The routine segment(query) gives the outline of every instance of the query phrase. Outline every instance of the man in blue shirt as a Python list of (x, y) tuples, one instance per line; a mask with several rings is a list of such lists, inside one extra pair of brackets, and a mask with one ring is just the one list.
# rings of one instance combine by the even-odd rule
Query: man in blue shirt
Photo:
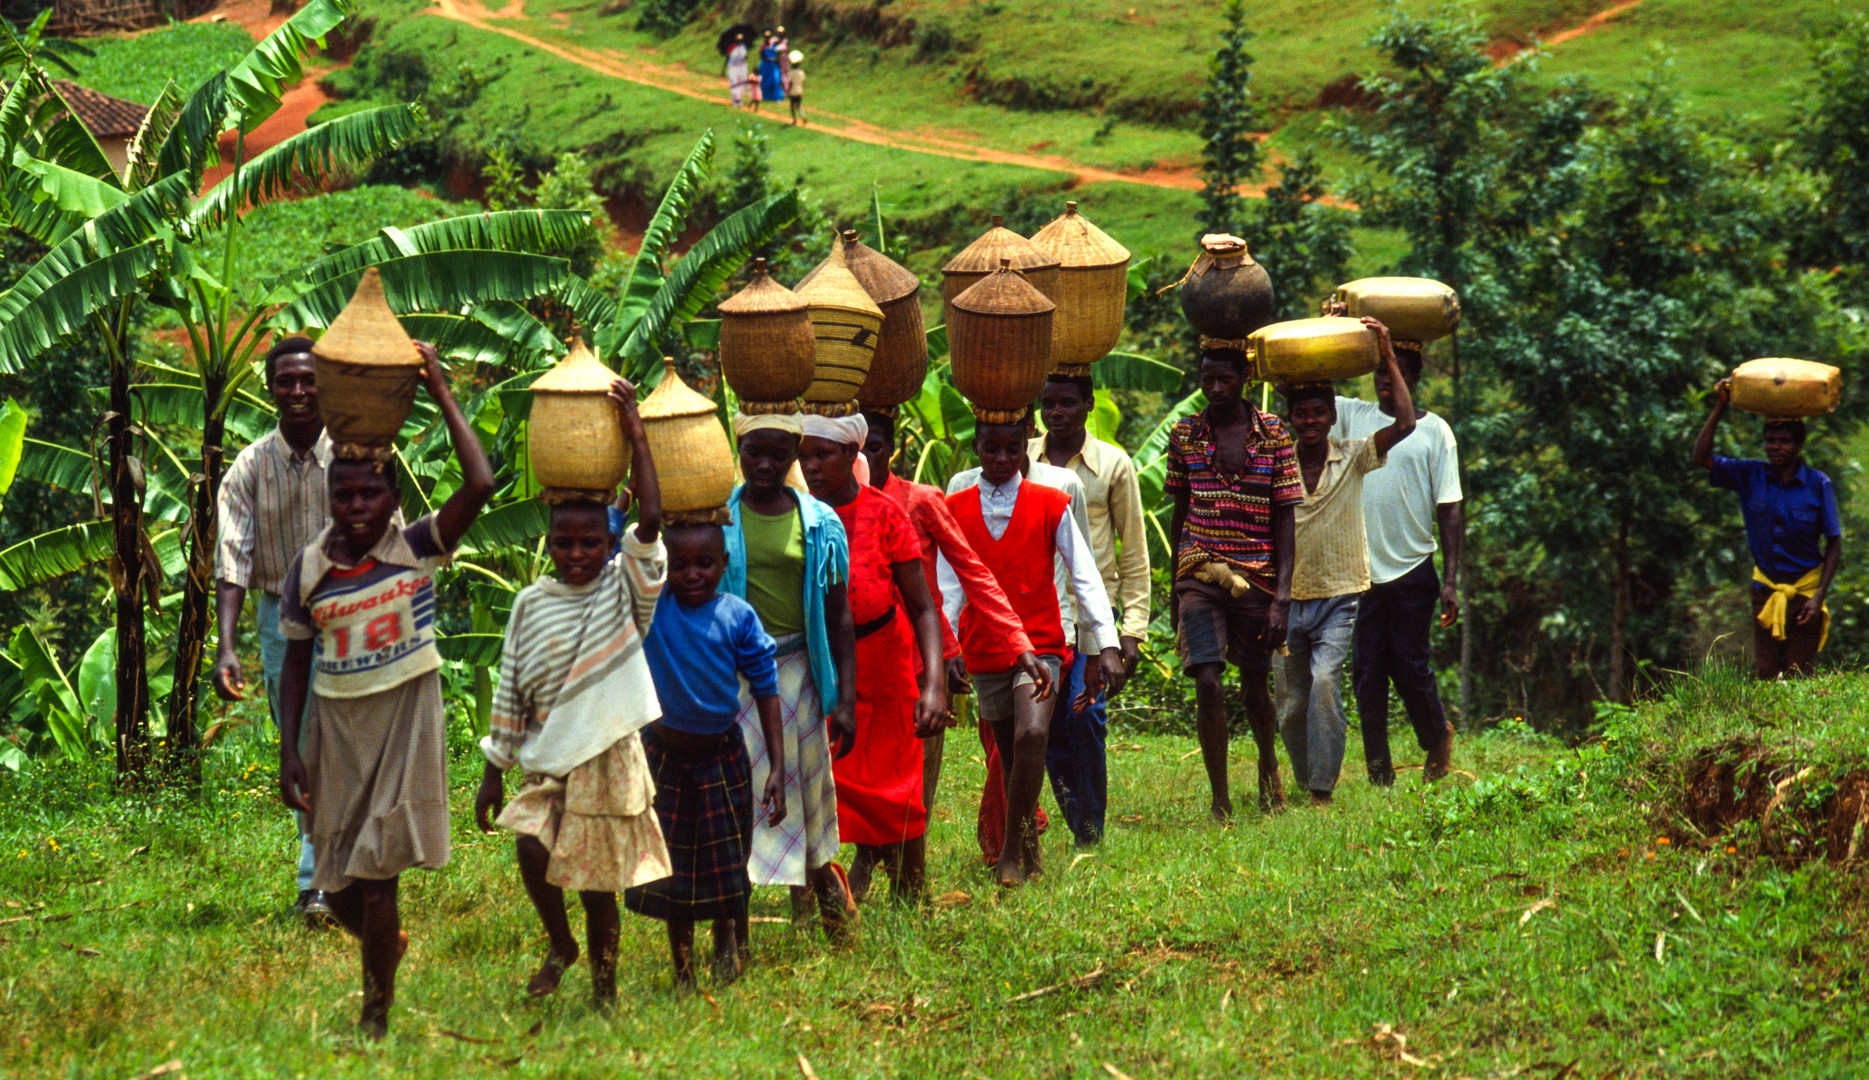
[(1749, 597), (1754, 618), (1755, 672), (1761, 680), (1810, 673), (1827, 634), (1829, 616), (1824, 601), (1840, 563), (1842, 533), (1833, 487), (1826, 474), (1801, 464), (1801, 452), (1807, 435), (1803, 420), (1768, 418), (1763, 425), (1764, 461), (1723, 457), (1713, 453), (1714, 434), (1730, 403), (1730, 379), (1716, 385), (1716, 402), (1693, 447), (1693, 462), (1708, 470), (1713, 485), (1735, 491), (1740, 497), (1748, 544), (1755, 566)]

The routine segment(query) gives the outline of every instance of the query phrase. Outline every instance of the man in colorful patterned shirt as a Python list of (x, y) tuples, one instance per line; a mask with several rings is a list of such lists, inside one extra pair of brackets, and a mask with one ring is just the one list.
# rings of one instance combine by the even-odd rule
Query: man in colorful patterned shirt
[(1197, 730), (1212, 793), (1211, 811), (1217, 821), (1232, 815), (1227, 772), (1227, 724), (1223, 678), (1228, 662), (1239, 668), (1244, 701), (1258, 751), (1259, 806), (1265, 811), (1284, 804), (1276, 757), (1276, 716), (1267, 683), (1271, 656), (1284, 642), (1294, 559), (1294, 509), (1304, 498), (1293, 443), (1280, 421), (1242, 399), (1248, 359), (1237, 349), (1208, 346), (1202, 352), (1199, 379), (1209, 407), (1179, 422), (1171, 432), (1164, 488), (1174, 502), (1170, 532), (1175, 562), (1171, 616), (1176, 622), (1184, 669), (1196, 682)]

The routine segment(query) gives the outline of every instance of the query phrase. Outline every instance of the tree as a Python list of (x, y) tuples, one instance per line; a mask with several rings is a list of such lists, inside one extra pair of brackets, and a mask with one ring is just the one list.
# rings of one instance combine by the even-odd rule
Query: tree
[[(1839, 27), (1812, 40), (1813, 76), (1807, 85), (1796, 134), (1804, 163), (1819, 177), (1821, 185), (1820, 214), (1808, 258), (1834, 266), (1869, 266), (1869, 14), (1856, 12), (1846, 15)], [(1869, 284), (1859, 268), (1849, 286), (1860, 303), (1869, 291)]]
[[(1474, 285), (1484, 277), (1484, 253), (1477, 245), (1524, 189), (1535, 189), (1546, 180), (1539, 172), (1526, 172), (1519, 127), (1534, 94), (1529, 79), (1537, 55), (1498, 66), (1485, 51), (1487, 37), (1477, 16), (1467, 8), (1442, 4), (1424, 16), (1411, 15), (1390, 1), (1388, 20), (1369, 40), (1391, 71), (1365, 79), (1366, 90), (1381, 103), (1368, 123), (1336, 123), (1332, 127), (1342, 142), (1372, 164), (1374, 171), (1353, 177), (1349, 190), (1367, 224), (1400, 227), (1411, 249), (1395, 271), (1437, 278), (1461, 292), (1470, 334), (1485, 321), (1485, 304), (1474, 305)], [(1447, 345), (1452, 391), (1451, 426), (1466, 440), (1474, 398), (1467, 384), (1458, 334)], [(1460, 712), (1463, 722), (1472, 715), (1472, 619), (1460, 623)], [(1463, 608), (1466, 604), (1464, 572), (1461, 576)]]
[(1238, 233), (1244, 226), (1244, 201), (1239, 189), (1258, 180), (1261, 174), (1263, 153), (1258, 137), (1262, 117), (1250, 89), (1253, 59), (1245, 46), (1255, 35), (1245, 27), (1245, 6), (1243, 0), (1229, 0), (1225, 8), (1226, 27), (1220, 32), (1221, 44), (1210, 63), (1210, 80), (1200, 99), (1203, 186), (1200, 194), (1202, 205), (1197, 217), (1203, 233)]
[(1315, 153), (1308, 148), (1281, 169), (1280, 182), (1267, 189), (1265, 198), (1255, 210), (1246, 234), (1252, 250), (1269, 253), (1261, 262), (1270, 279), (1281, 319), (1294, 319), (1316, 314), (1312, 299), (1344, 279), (1354, 247), (1347, 213), (1322, 204), (1327, 192)]

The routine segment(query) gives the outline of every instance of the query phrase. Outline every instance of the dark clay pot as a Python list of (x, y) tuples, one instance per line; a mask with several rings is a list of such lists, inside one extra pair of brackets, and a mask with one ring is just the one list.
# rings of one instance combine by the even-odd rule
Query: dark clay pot
[(1203, 250), (1180, 285), (1179, 296), (1183, 312), (1190, 324), (1205, 337), (1242, 340), (1277, 319), (1272, 285), (1265, 269), (1252, 259), (1243, 240), (1231, 236), (1211, 235), (1202, 239)]

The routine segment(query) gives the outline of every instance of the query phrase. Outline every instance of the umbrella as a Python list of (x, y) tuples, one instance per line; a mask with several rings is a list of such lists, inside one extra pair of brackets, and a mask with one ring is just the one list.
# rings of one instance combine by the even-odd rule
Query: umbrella
[(743, 40), (748, 43), (749, 47), (755, 36), (757, 30), (752, 24), (740, 23), (729, 27), (721, 33), (717, 40), (716, 50), (724, 56), (730, 52), (736, 40)]

